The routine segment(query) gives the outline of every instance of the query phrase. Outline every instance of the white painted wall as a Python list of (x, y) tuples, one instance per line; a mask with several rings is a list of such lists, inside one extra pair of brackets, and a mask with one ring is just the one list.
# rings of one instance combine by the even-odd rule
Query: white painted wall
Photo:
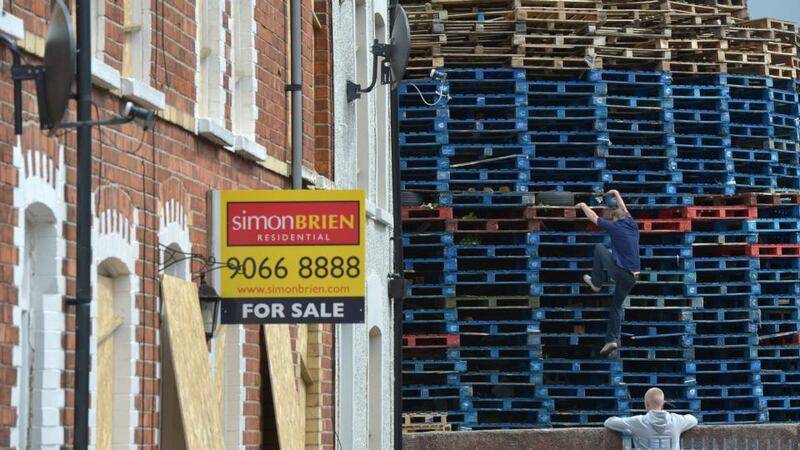
[[(12, 389), (11, 404), (17, 411), (18, 420), (11, 429), (10, 444), (19, 448), (58, 449), (64, 442), (64, 433), (60, 418), (60, 411), (65, 405), (65, 394), (60, 380), (66, 363), (61, 339), (65, 330), (65, 316), (62, 309), (62, 299), (66, 292), (65, 281), (60, 269), (62, 260), (66, 255), (66, 242), (63, 235), (63, 224), (68, 215), (64, 197), (66, 174), (62, 147), (56, 160), (48, 156), (41, 148), (22, 148), (22, 139), (17, 135), (17, 144), (13, 149), (13, 162), (19, 173), (19, 182), (13, 193), (13, 203), (19, 214), (14, 233), (14, 244), (18, 248), (19, 260), (14, 270), (14, 284), (20, 287), (19, 300), (13, 311), (13, 323), (20, 331), (20, 344), (14, 347), (12, 359), (17, 373), (17, 385)], [(33, 134), (39, 130), (25, 130)]]
[[(346, 101), (346, 81), (353, 80), (367, 85), (372, 76), (372, 56), (370, 51), (376, 27), (376, 14), (379, 18), (378, 29), (387, 32), (388, 17), (386, 0), (363, 0), (364, 13), (358, 15), (364, 23), (357, 27), (356, 0), (334, 2), (332, 9), (333, 54), (334, 136), (335, 160), (334, 175), (336, 189), (367, 187), (367, 295), (365, 324), (337, 326), (336, 347), (336, 426), (342, 449), (365, 450), (393, 449), (393, 323), (391, 303), (388, 297), (387, 275), (392, 271), (392, 229), (389, 140), (388, 89), (377, 89), (352, 103)], [(371, 371), (380, 373), (380, 385), (369, 388)], [(365, 64), (357, 64), (357, 54), (367, 54)], [(376, 98), (379, 94), (384, 96), (382, 108)], [(370, 423), (381, 428), (371, 432)], [(370, 330), (374, 338), (370, 346)]]

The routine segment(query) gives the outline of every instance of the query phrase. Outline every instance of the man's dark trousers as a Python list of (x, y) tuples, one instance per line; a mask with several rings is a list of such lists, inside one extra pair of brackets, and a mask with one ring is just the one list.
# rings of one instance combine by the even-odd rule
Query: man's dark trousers
[(609, 276), (616, 284), (610, 309), (606, 338), (605, 343), (615, 342), (620, 346), (621, 324), (624, 314), (624, 300), (636, 284), (636, 279), (631, 271), (621, 268), (616, 264), (610, 251), (603, 244), (596, 244), (594, 252), (594, 256), (592, 272), (592, 283), (598, 287), (607, 282)]

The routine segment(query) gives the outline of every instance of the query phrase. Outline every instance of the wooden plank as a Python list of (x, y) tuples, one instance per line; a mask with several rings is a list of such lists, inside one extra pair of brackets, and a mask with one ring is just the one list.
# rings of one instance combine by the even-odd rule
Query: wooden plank
[(213, 345), (214, 345), (214, 391), (216, 402), (216, 406), (219, 411), (220, 421), (219, 419), (220, 429), (224, 430), (224, 421), (223, 416), (224, 406), (223, 399), (224, 401), (225, 363), (225, 358), (227, 338), (227, 326), (218, 326)]
[[(98, 341), (97, 350), (97, 389), (96, 412), (96, 427), (97, 450), (111, 450), (112, 446), (113, 414), (113, 337)], [(114, 321), (113, 294), (113, 278), (98, 276), (97, 288), (98, 328), (101, 334), (112, 326)]]
[(208, 351), (206, 343), (197, 287), (194, 283), (166, 275), (161, 275), (161, 292), (165, 310), (168, 339), (170, 345), (182, 420), (185, 433), (186, 447), (193, 450), (224, 450), (224, 445), (219, 408), (214, 408)]
[(270, 383), (272, 387), (273, 401), (279, 443), (281, 450), (299, 450), (305, 447), (305, 408), (300, 406), (305, 404), (305, 391), (301, 402), (298, 380), (296, 375), (292, 352), (289, 325), (282, 324), (278, 325), (263, 325), (269, 367)]

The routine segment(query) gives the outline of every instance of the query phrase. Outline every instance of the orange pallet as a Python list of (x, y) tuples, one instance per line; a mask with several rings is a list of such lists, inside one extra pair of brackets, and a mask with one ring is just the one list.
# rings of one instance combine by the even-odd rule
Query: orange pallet
[(770, 206), (793, 205), (800, 204), (800, 194), (794, 193), (768, 193), (748, 192), (730, 196), (712, 195), (695, 197), (694, 204), (698, 206), (754, 206), (759, 207), (764, 206), (768, 207)]
[(795, 258), (800, 257), (800, 244), (756, 244), (748, 246), (748, 256), (769, 258), (776, 257), (791, 257)]
[(401, 211), (401, 216), (403, 220), (424, 219), (453, 219), (453, 212), (452, 208), (432, 208), (410, 207), (403, 207)]
[(441, 335), (409, 335), (403, 336), (403, 348), (446, 348), (460, 346), (460, 339), (459, 335), (443, 334)]
[(694, 221), (711, 220), (736, 220), (757, 218), (757, 208), (749, 206), (693, 206), (689, 207), (685, 207), (683, 211), (683, 217)]
[(640, 232), (645, 233), (687, 232), (691, 231), (691, 223), (689, 220), (677, 219), (638, 219), (637, 222)]

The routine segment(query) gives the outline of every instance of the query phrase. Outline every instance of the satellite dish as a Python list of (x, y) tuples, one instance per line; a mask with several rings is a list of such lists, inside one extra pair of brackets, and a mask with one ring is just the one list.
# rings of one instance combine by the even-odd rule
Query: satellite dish
[(368, 93), (375, 87), (378, 77), (378, 58), (382, 57), (384, 61), (381, 72), (381, 84), (397, 83), (403, 79), (409, 56), (411, 35), (407, 16), (402, 6), (396, 4), (394, 13), (390, 44), (380, 44), (376, 38), (372, 46), (373, 60), (373, 76), (371, 84), (366, 89), (348, 79), (347, 84), (347, 101), (350, 102), (361, 97), (361, 94)]
[(69, 100), (72, 96), (72, 87), (76, 71), (76, 51), (75, 38), (70, 14), (63, 0), (55, 0), (52, 5), (52, 10), (48, 28), (48, 34), (45, 47), (44, 64), (44, 92), (38, 92), (38, 96), (44, 98), (44, 111), (39, 111), (42, 128), (53, 130), (59, 127), (66, 111)]
[(391, 33), (391, 45), (389, 59), (394, 83), (396, 83), (402, 80), (405, 73), (410, 52), (411, 37), (410, 28), (406, 12), (400, 4), (395, 6), (394, 18)]

